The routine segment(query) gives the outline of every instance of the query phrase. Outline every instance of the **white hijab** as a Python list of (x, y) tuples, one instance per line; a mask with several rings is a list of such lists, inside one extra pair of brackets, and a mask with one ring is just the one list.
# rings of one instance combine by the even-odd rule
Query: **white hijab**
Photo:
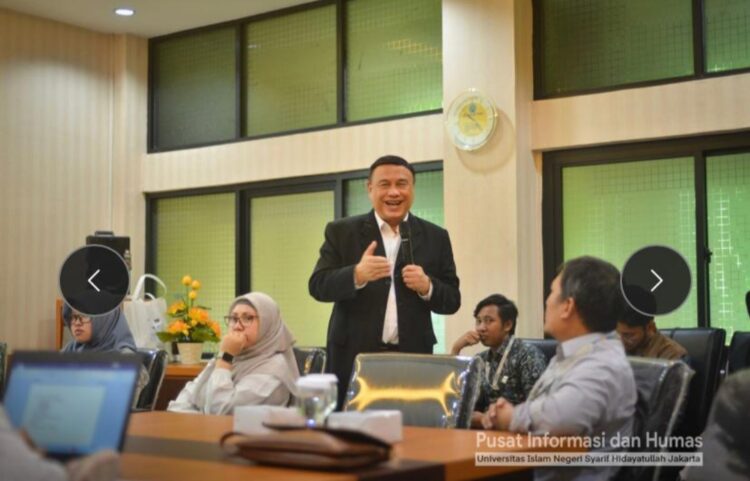
[[(229, 309), (229, 315), (239, 302), (248, 302), (256, 311), (260, 322), (258, 336), (256, 343), (240, 352), (234, 359), (231, 371), (232, 380), (236, 383), (244, 377), (250, 374), (267, 374), (278, 378), (293, 395), (296, 391), (295, 382), (299, 376), (299, 372), (293, 350), (294, 339), (291, 333), (283, 321), (277, 304), (269, 295), (259, 292), (251, 292), (235, 299)], [(205, 404), (205, 387), (208, 380), (215, 367), (215, 360), (211, 360), (196, 381), (194, 402), (200, 410)], [(277, 364), (270, 361), (277, 354), (282, 354), (286, 363), (286, 368), (280, 371)]]

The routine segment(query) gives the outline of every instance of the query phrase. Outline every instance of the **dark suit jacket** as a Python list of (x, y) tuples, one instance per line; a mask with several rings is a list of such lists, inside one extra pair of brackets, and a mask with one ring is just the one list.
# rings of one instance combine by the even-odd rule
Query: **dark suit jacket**
[[(373, 210), (368, 214), (341, 219), (328, 224), (325, 231), (325, 241), (320, 250), (320, 256), (309, 282), (309, 292), (318, 301), (335, 303), (330, 319), (327, 336), (328, 370), (339, 377), (339, 402), (343, 400), (350, 379), (354, 358), (361, 352), (377, 352), (381, 344), (386, 305), (391, 279), (387, 278), (369, 283), (358, 291), (354, 285), (354, 269), (366, 248), (374, 240), (378, 241), (375, 255), (385, 256), (383, 242)], [(397, 306), (399, 347), (402, 352), (431, 353), (436, 340), (432, 326), (430, 311), (440, 314), (452, 314), (460, 308), (459, 280), (457, 276), (449, 236), (445, 229), (410, 214), (408, 222), (411, 230), (411, 241), (415, 264), (420, 265), (431, 279), (433, 292), (429, 301), (425, 301), (403, 283), (401, 271), (405, 264), (404, 249), (400, 249), (394, 275)]]

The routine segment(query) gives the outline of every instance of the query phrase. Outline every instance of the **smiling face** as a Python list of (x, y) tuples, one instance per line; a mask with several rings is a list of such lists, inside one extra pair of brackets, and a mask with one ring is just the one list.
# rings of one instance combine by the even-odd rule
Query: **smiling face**
[(375, 212), (387, 223), (394, 228), (403, 220), (410, 209), (414, 198), (414, 179), (409, 169), (403, 166), (397, 165), (386, 164), (376, 167), (367, 183), (368, 195)]

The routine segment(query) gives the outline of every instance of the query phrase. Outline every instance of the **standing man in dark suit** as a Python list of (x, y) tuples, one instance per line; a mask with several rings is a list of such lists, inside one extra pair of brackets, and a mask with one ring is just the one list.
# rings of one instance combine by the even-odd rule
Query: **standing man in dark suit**
[(343, 405), (356, 355), (365, 352), (397, 351), (415, 353), (432, 353), (436, 339), (432, 326), (430, 313), (453, 314), (460, 306), (459, 280), (457, 276), (449, 237), (446, 230), (409, 213), (414, 197), (415, 176), (413, 167), (401, 157), (389, 155), (378, 159), (370, 166), (367, 187), (373, 210), (367, 214), (340, 219), (327, 225), (319, 259), (309, 282), (309, 293), (318, 301), (335, 303), (330, 319), (327, 337), (328, 371), (336, 374), (339, 380), (339, 409)]

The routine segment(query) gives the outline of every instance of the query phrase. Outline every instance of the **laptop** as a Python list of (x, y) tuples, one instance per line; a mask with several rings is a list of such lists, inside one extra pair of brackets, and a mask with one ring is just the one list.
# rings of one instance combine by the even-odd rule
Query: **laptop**
[(141, 364), (140, 356), (115, 353), (70, 353), (27, 351), (18, 351), (13, 353), (3, 402), (10, 422), (17, 429), (24, 429), (35, 444), (46, 452), (47, 457), (65, 460), (93, 453), (105, 449), (121, 451), (123, 445), (135, 388)]

